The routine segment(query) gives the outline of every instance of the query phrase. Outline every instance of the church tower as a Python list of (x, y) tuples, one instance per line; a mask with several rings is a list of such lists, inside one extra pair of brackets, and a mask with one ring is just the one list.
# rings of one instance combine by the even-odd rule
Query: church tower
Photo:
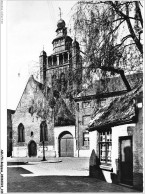
[(83, 74), (81, 73), (83, 72), (80, 73), (80, 67), (82, 66), (81, 61), (80, 50), (79, 43), (75, 40), (73, 41), (71, 37), (67, 35), (67, 29), (65, 25), (65, 21), (64, 20), (60, 18), (61, 19), (57, 22), (56, 37), (52, 42), (53, 46), (53, 52), (51, 55), (47, 56), (46, 52), (44, 51), (41, 52), (40, 58), (41, 76), (41, 82), (43, 83), (46, 81), (47, 86), (51, 87), (55, 90), (59, 91), (63, 97), (67, 97), (71, 91), (72, 94), (74, 90), (76, 91), (80, 89), (81, 82), (82, 76), (75, 76), (76, 72), (77, 74), (79, 68), (79, 74)]

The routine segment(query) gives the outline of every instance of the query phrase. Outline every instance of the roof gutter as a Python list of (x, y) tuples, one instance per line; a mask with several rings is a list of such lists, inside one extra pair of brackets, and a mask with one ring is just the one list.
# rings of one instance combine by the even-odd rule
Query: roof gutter
[(96, 130), (99, 131), (107, 128), (105, 127), (109, 127), (108, 128), (117, 126), (122, 125), (128, 124), (136, 122), (136, 116), (133, 116), (131, 119), (119, 121), (115, 121), (111, 123), (103, 125), (102, 125), (91, 127), (86, 128), (87, 131), (91, 132)]

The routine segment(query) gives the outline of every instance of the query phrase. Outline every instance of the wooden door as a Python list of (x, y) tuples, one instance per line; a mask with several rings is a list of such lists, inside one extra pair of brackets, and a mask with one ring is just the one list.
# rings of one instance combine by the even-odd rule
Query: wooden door
[(35, 142), (33, 141), (31, 141), (28, 146), (29, 157), (32, 157), (37, 155), (37, 146)]
[(70, 138), (66, 139), (66, 153), (67, 157), (73, 157), (74, 156), (73, 151), (73, 139), (72, 138), (68, 139)]
[(59, 148), (60, 152), (60, 157), (73, 157), (74, 155), (74, 150), (73, 145), (74, 147), (73, 142), (73, 138), (71, 134), (66, 134), (60, 138)]
[(133, 183), (133, 161), (132, 144), (132, 136), (126, 136), (124, 137), (120, 137), (120, 167), (121, 183), (127, 184), (130, 185), (134, 184)]

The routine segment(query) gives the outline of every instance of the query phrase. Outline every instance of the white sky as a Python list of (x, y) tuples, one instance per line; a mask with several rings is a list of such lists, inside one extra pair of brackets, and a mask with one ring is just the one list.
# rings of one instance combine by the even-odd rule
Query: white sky
[[(66, 27), (67, 27), (71, 15), (70, 14), (71, 7), (77, 2), (72, 0), (66, 1), (54, 1), (46, 0), (48, 1), (38, 0), (32, 0), (34, 1), (26, 0), (19, 0), (15, 1), (9, 0), (7, 3), (7, 48), (7, 108), (15, 110), (17, 106), (25, 87), (31, 72), (30, 70), (32, 66), (38, 66), (37, 62), (39, 61), (39, 57), (40, 53), (43, 49), (44, 44), (44, 49), (49, 56), (53, 52), (52, 40), (55, 38), (56, 34), (57, 21), (59, 20), (59, 6), (62, 11), (62, 19), (64, 19), (66, 23)], [(17, 75), (20, 73), (20, 76)]]

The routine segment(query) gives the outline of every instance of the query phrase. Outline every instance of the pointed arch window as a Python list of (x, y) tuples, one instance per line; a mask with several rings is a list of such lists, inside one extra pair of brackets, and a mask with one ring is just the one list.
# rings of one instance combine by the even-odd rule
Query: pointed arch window
[(25, 142), (25, 133), (24, 126), (21, 122), (18, 127), (18, 142)]
[(47, 125), (45, 121), (42, 121), (40, 125), (40, 142), (44, 141), (48, 141), (48, 134)]

